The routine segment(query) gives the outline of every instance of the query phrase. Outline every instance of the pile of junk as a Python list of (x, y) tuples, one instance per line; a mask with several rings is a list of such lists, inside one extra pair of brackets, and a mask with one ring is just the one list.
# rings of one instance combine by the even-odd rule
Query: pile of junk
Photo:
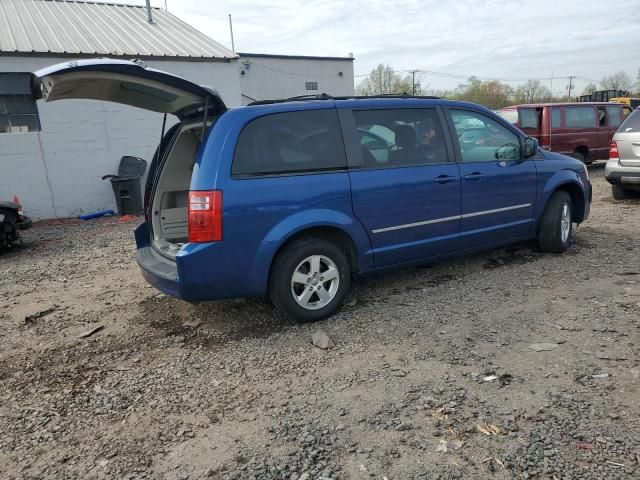
[(14, 196), (13, 201), (0, 201), (0, 249), (9, 248), (19, 241), (20, 238), (19, 231), (31, 228), (32, 224), (32, 220), (28, 217), (24, 215), (22, 207), (17, 197)]

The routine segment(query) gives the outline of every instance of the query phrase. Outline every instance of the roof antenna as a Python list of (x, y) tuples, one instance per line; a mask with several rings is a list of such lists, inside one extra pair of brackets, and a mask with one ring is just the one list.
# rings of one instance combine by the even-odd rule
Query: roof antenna
[(152, 11), (150, 3), (150, 0), (146, 0), (146, 5), (148, 20), (149, 23), (153, 23)]

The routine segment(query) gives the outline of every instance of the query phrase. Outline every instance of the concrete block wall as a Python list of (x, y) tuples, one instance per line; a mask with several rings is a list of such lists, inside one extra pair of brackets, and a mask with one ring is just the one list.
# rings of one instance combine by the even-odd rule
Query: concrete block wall
[[(75, 216), (79, 214), (109, 208), (116, 209), (110, 182), (101, 180), (104, 174), (116, 173), (120, 158), (125, 155), (139, 156), (149, 162), (160, 139), (162, 114), (112, 103), (86, 100), (67, 100), (49, 103), (37, 102), (43, 131), (23, 133), (0, 133), (0, 199), (9, 200), (15, 195), (19, 196), (27, 214), (37, 219)], [(216, 88), (229, 107), (241, 104), (237, 62), (203, 62), (148, 61), (149, 66), (185, 77), (197, 83)], [(71, 59), (39, 57), (0, 57), (0, 72), (30, 72), (49, 65)], [(175, 120), (169, 117), (168, 125)]]
[[(354, 74), (353, 63), (351, 59), (342, 60), (287, 57), (283, 58), (279, 57), (252, 56), (247, 54), (241, 54), (240, 63), (240, 71), (245, 73), (239, 77), (244, 104), (249, 103), (254, 99), (259, 100), (285, 98), (302, 95), (326, 93), (333, 96), (345, 96), (354, 95)], [(317, 82), (318, 90), (306, 90), (305, 82)]]

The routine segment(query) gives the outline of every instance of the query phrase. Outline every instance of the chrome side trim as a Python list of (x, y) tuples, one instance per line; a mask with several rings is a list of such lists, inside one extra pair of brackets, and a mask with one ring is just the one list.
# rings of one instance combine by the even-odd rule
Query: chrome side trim
[(388, 227), (371, 230), (374, 234), (421, 226), (440, 223), (485, 215), (507, 211), (530, 207), (531, 203), (517, 205), (489, 210), (470, 213), (456, 216), (446, 217), (425, 221)]
[(507, 207), (477, 212), (470, 213), (461, 215), (461, 219), (491, 214), (506, 211), (520, 209), (530, 207), (532, 203), (523, 204)]
[(458, 215), (455, 216), (447, 217), (425, 221), (408, 224), (394, 226), (378, 229), (372, 230), (372, 233), (380, 233), (397, 230), (416, 227), (421, 226), (432, 224), (445, 222), (455, 220), (459, 220), (461, 217)]

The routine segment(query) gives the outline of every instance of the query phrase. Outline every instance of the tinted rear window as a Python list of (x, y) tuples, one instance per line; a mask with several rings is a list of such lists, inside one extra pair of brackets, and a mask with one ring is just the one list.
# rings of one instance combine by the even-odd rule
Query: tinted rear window
[(551, 123), (551, 127), (554, 128), (560, 128), (561, 126), (561, 111), (560, 107), (552, 107), (551, 110), (552, 119)]
[(346, 168), (346, 157), (336, 110), (331, 110), (314, 110), (280, 113), (260, 117), (247, 124), (241, 133), (235, 151), (231, 175), (246, 176), (294, 173), (317, 171), (327, 171)]
[(567, 107), (565, 110), (565, 122), (566, 128), (596, 128), (596, 119), (595, 108), (588, 106), (583, 107)]
[(617, 131), (621, 133), (627, 133), (640, 132), (640, 109), (636, 109), (628, 116), (620, 126)]
[(532, 108), (526, 108), (524, 109), (520, 109), (519, 113), (520, 117), (520, 128), (538, 128), (538, 115), (536, 110)]

